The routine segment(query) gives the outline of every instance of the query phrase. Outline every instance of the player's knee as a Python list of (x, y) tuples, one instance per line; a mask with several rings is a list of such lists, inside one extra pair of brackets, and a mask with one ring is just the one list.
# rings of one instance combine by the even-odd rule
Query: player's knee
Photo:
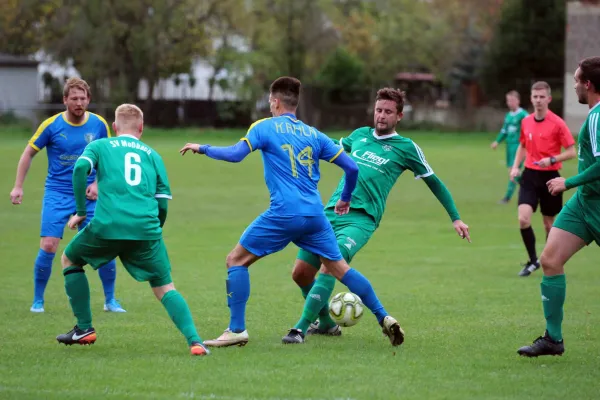
[(63, 254), (61, 256), (61, 264), (63, 269), (69, 268), (70, 267), (74, 265), (71, 260), (67, 257), (65, 253), (63, 251)]
[(540, 257), (540, 262), (543, 270), (546, 275), (554, 275), (564, 273), (564, 264), (561, 260), (559, 256), (558, 252), (554, 251), (551, 246), (547, 246), (542, 253)]
[(296, 264), (292, 272), (292, 278), (297, 285), (303, 287), (308, 285), (312, 283), (316, 274), (317, 269), (312, 266), (308, 264)]
[(44, 251), (50, 253), (56, 253), (57, 250), (59, 245), (60, 239), (51, 237), (43, 237), (40, 242), (40, 248)]
[(518, 218), (519, 221), (519, 225), (521, 229), (525, 229), (531, 226), (531, 220), (530, 216), (526, 215), (522, 215), (520, 214)]
[(236, 263), (238, 259), (235, 255), (233, 251), (226, 256), (226, 266), (228, 269), (237, 264), (238, 263)]

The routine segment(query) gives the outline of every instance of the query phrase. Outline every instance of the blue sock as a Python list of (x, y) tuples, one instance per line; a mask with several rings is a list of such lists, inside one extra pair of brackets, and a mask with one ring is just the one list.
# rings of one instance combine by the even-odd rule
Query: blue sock
[(55, 253), (50, 253), (40, 249), (35, 261), (34, 268), (34, 301), (44, 301), (44, 293), (51, 274), (53, 260), (55, 256)]
[(116, 261), (112, 260), (98, 269), (98, 273), (102, 283), (105, 297), (105, 303), (108, 303), (109, 301), (114, 299), (115, 288), (116, 274)]
[(371, 284), (367, 278), (363, 276), (360, 272), (352, 268), (347, 271), (340, 281), (342, 284), (346, 285), (351, 292), (354, 293), (360, 297), (363, 303), (376, 317), (379, 323), (381, 324), (382, 320), (388, 315), (383, 306), (377, 297)]
[(250, 292), (250, 284), (248, 268), (241, 266), (235, 266), (228, 269), (228, 279), (226, 280), (227, 298), (228, 306), (230, 309), (230, 321), (229, 328), (232, 332), (239, 333), (245, 330), (245, 316), (246, 304), (249, 298)]

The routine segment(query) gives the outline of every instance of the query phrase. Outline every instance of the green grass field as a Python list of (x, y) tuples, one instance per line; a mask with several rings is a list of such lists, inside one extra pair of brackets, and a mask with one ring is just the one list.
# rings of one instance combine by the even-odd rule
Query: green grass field
[[(281, 338), (299, 317), (304, 302), (290, 276), (297, 249), (293, 245), (251, 267), (252, 290), (246, 315), (250, 341), (245, 348), (216, 349), (209, 358), (190, 358), (185, 342), (147, 286), (136, 282), (120, 267), (117, 280), (117, 296), (129, 313), (116, 315), (102, 312), (103, 295), (97, 274), (88, 270), (98, 342), (92, 347), (58, 346), (54, 337), (75, 325), (63, 287), (58, 256), (46, 295), (46, 313), (35, 315), (29, 312), (32, 296), (32, 267), (38, 249), (40, 213), (46, 167), (45, 153), (36, 158), (25, 185), (24, 204), (15, 208), (9, 201), (16, 165), (27, 138), (16, 133), (0, 136), (0, 189), (5, 199), (0, 211), (1, 286), (0, 313), (0, 398), (5, 399), (315, 399), (598, 399), (600, 348), (598, 341), (600, 274), (596, 244), (576, 255), (568, 266), (568, 291), (564, 329), (567, 352), (560, 358), (520, 359), (515, 349), (529, 343), (545, 329), (539, 290), (541, 271), (528, 278), (518, 278), (519, 264), (527, 258), (521, 242), (514, 202), (505, 207), (495, 203), (504, 193), (507, 176), (503, 150), (489, 150), (493, 135), (408, 133), (422, 148), (431, 166), (451, 190), (463, 219), (470, 226), (473, 244), (458, 239), (445, 212), (423, 182), (415, 181), (410, 171), (401, 177), (390, 196), (383, 224), (352, 264), (370, 279), (387, 310), (399, 319), (407, 334), (404, 346), (392, 348), (370, 313), (357, 326), (345, 329), (342, 338), (310, 337), (305, 345), (282, 346)], [(189, 303), (203, 339), (218, 337), (227, 326), (229, 315), (225, 295), (225, 257), (248, 224), (268, 206), (268, 193), (263, 181), (261, 156), (253, 154), (240, 165), (223, 163), (197, 156), (180, 157), (177, 150), (188, 141), (233, 144), (244, 132), (172, 131), (148, 131), (144, 139), (164, 157), (174, 194), (164, 234), (172, 262), (174, 283)], [(342, 173), (336, 166), (323, 165), (320, 191), (328, 199)], [(540, 215), (535, 213), (534, 223), (540, 253), (545, 240)], [(570, 176), (576, 169), (576, 161), (570, 161), (562, 173)], [(346, 288), (338, 283), (334, 294)]]

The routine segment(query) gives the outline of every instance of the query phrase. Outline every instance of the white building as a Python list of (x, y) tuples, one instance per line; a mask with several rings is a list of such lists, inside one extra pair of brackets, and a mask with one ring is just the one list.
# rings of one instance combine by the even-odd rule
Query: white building
[(0, 53), (0, 114), (11, 112), (20, 117), (31, 120), (35, 120), (35, 113), (39, 102), (38, 87), (39, 80), (38, 71), (38, 63), (39, 62), (27, 57), (16, 56)]

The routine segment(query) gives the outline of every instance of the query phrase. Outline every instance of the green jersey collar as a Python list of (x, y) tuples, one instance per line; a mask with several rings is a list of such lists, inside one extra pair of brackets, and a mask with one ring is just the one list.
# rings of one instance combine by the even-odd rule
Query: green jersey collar
[(382, 140), (390, 138), (396, 136), (398, 136), (399, 135), (395, 132), (386, 135), (378, 136), (373, 130), (373, 136), (378, 140)]

